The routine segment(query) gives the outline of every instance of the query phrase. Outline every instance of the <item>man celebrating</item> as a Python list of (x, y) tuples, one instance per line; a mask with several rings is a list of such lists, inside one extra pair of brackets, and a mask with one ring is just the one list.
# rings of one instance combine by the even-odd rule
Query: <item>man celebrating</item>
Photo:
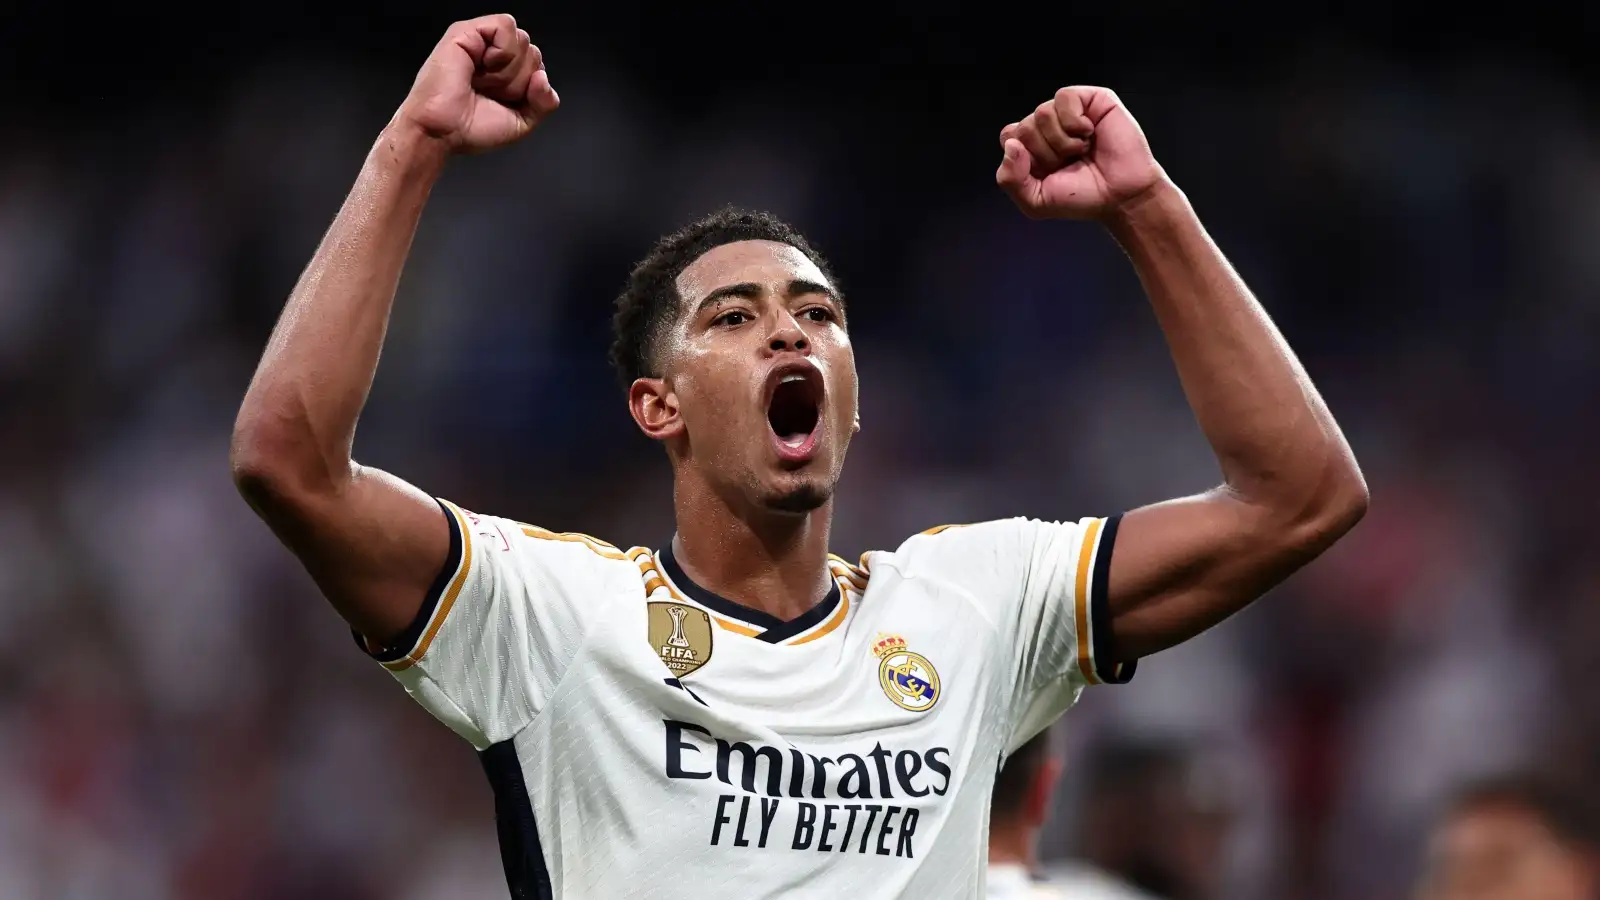
[(451, 156), (496, 148), (526, 136), (559, 105), (538, 50), (508, 15), (452, 25), (375, 144), (347, 200), (291, 295), (238, 415), (231, 458), (237, 484), (375, 656), (432, 713), (476, 747), (493, 785), (506, 875), (516, 897), (974, 897), (982, 894), (988, 803), (997, 761), (1058, 718), (1090, 683), (1126, 681), (1138, 659), (1189, 638), (1233, 613), (1330, 545), (1362, 516), (1367, 492), (1350, 450), (1303, 370), (1153, 157), (1135, 120), (1108, 89), (1071, 86), (1003, 130), (999, 182), (1027, 216), (1100, 220), (1128, 252), (1147, 289), (1195, 412), (1227, 479), (1213, 491), (1115, 516), (1050, 522), (1018, 519), (933, 529), (852, 565), (828, 554), (832, 494), (858, 421), (856, 372), (844, 302), (822, 257), (795, 231), (768, 215), (722, 212), (663, 239), (635, 270), (617, 307), (614, 355), (637, 427), (664, 447), (673, 469), (677, 533), (661, 547), (622, 550), (597, 539), (473, 513), (351, 460), (355, 425), (372, 380), (399, 275), (429, 191)]

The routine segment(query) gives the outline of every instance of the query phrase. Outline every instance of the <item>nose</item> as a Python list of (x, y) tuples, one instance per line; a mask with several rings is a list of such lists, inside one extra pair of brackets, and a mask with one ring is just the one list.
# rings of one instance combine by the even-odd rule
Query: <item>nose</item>
[(804, 332), (793, 315), (785, 313), (777, 317), (773, 332), (769, 335), (768, 346), (770, 352), (774, 354), (789, 351), (809, 354), (809, 343)]

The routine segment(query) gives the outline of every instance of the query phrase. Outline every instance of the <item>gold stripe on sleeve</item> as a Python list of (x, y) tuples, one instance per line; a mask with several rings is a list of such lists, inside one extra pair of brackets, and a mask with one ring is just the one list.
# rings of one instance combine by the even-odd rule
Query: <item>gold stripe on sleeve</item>
[(462, 555), (457, 571), (440, 601), (429, 626), (415, 647), (399, 660), (381, 663), (386, 669), (397, 672), (406, 670), (420, 661), (426, 653), (459, 596), (470, 571), (473, 560), (472, 532), (460, 511), (454, 504), (444, 501), (455, 520), (462, 542)]
[(1075, 616), (1074, 629), (1076, 633), (1078, 667), (1086, 682), (1091, 685), (1100, 683), (1094, 670), (1089, 600), (1090, 579), (1097, 541), (1105, 520), (1096, 518), (1087, 525), (1083, 533), (1075, 579)]
[(523, 523), (518, 523), (524, 535), (531, 538), (564, 542), (581, 543), (593, 552), (607, 559), (624, 560), (629, 558), (614, 546), (587, 535), (579, 533), (560, 533)]

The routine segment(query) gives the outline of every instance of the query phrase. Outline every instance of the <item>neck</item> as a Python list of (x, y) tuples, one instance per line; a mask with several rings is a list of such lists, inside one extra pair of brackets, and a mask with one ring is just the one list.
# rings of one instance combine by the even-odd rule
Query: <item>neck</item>
[(700, 586), (726, 598), (788, 621), (804, 613), (825, 597), (833, 584), (827, 567), (832, 500), (806, 514), (782, 514), (760, 509), (738, 508), (693, 474), (680, 471), (673, 487), (677, 529), (673, 552), (684, 572)]
[(1029, 829), (1018, 824), (992, 821), (989, 842), (989, 864), (1011, 864), (1023, 866), (1031, 871), (1036, 865), (1034, 841)]

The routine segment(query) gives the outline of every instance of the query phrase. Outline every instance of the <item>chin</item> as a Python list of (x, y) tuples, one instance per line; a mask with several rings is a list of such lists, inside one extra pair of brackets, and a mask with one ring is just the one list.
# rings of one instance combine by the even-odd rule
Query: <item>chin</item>
[(827, 503), (832, 493), (832, 486), (808, 480), (789, 485), (781, 489), (769, 492), (763, 499), (763, 506), (772, 511), (800, 515), (812, 512)]

